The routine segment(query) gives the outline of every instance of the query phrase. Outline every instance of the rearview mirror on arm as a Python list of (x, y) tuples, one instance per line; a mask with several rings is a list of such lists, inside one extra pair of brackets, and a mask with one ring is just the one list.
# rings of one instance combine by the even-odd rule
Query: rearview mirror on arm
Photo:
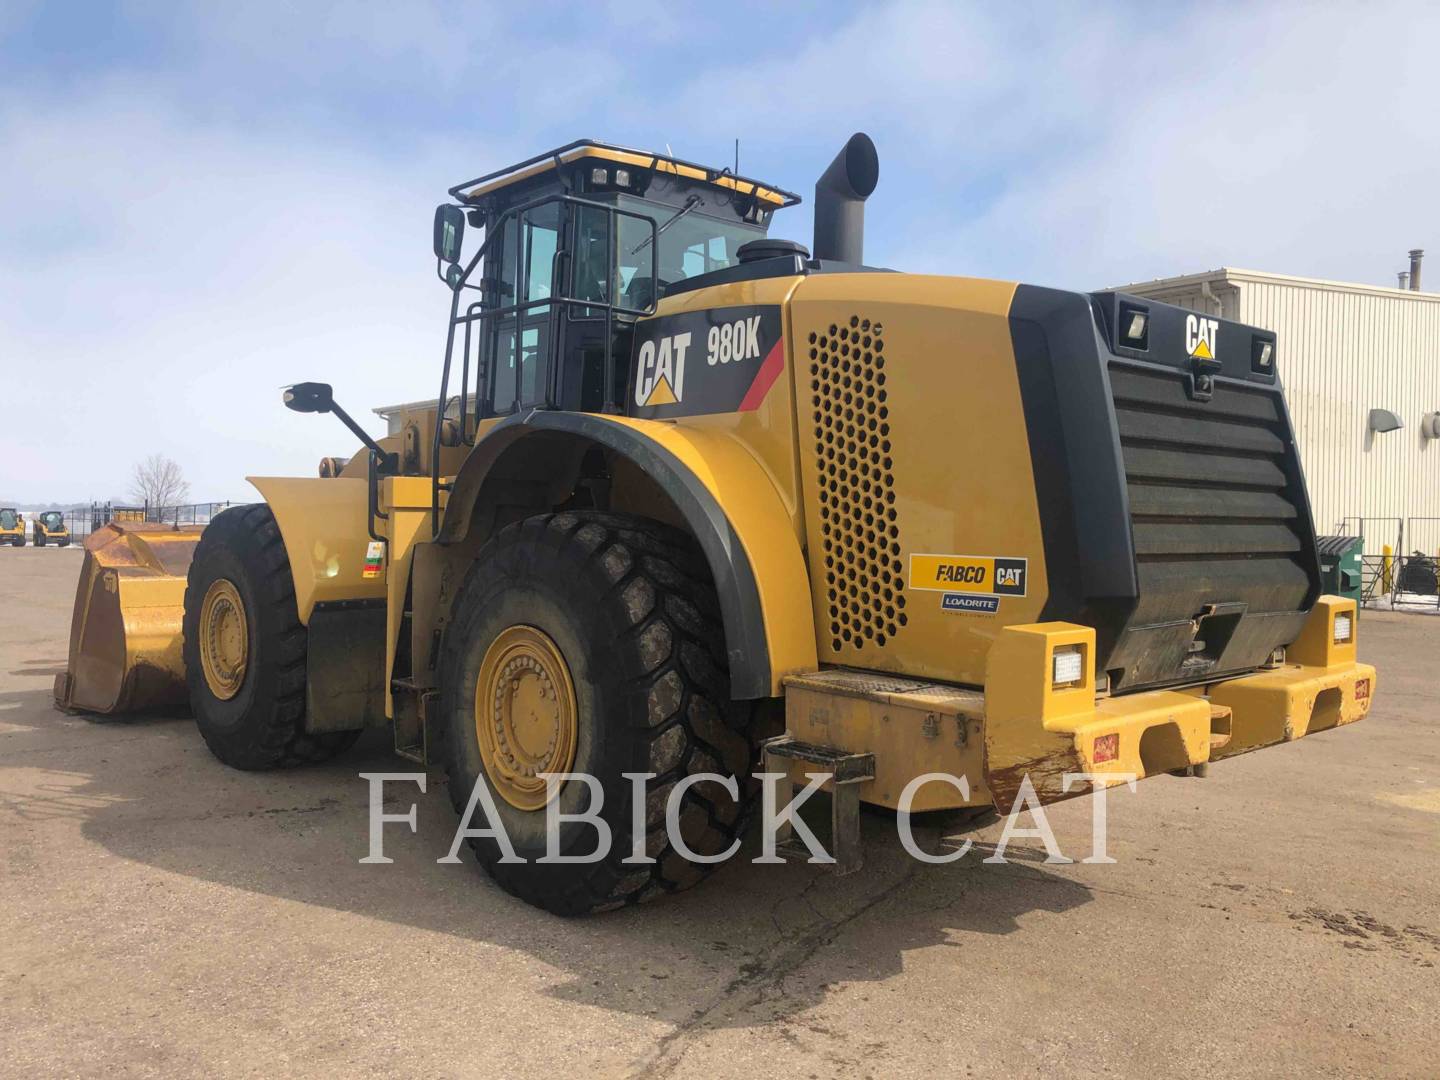
[(288, 409), (302, 413), (318, 413), (329, 412), (333, 407), (333, 399), (332, 388), (329, 384), (316, 382), (301, 382), (284, 389), (283, 402)]
[(465, 224), (465, 214), (461, 207), (450, 204), (440, 204), (436, 209), (434, 218), (433, 237), (433, 247), (435, 256), (444, 263), (454, 264), (460, 261)]

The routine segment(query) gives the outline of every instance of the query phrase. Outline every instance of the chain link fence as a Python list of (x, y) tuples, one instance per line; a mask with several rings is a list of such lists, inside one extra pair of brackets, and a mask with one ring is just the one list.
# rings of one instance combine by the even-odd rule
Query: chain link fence
[(108, 503), (92, 503), (90, 507), (63, 511), (65, 522), (74, 543), (80, 543), (92, 532), (111, 522), (124, 523), (142, 522), (184, 525), (203, 525), (232, 504), (228, 502), (195, 503), (164, 506), (147, 504), (125, 505)]
[(1362, 606), (1398, 610), (1440, 611), (1440, 517), (1418, 517), (1346, 517), (1341, 524), (1341, 534), (1363, 537), (1362, 572)]

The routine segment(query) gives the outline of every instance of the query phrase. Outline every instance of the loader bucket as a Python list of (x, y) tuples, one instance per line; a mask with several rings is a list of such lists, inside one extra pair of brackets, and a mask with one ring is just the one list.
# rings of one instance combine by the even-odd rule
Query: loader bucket
[(113, 713), (186, 704), (187, 694), (181, 646), (184, 594), (188, 569), (203, 526), (180, 526), (126, 522), (107, 524), (87, 537), (73, 612), (67, 671), (55, 679), (54, 696), (61, 709)]

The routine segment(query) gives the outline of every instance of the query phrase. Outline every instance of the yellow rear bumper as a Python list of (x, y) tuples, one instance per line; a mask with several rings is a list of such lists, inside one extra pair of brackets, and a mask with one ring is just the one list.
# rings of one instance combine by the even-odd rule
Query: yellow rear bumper
[[(1064, 778), (1079, 773), (1095, 775), (1094, 786), (1167, 773), (1349, 724), (1367, 715), (1376, 689), (1376, 669), (1355, 659), (1356, 604), (1352, 599), (1321, 597), (1282, 666), (1234, 679), (1178, 690), (1161, 690), (1096, 700), (1093, 678), (1094, 632), (1088, 627), (1059, 623), (1012, 626), (1001, 632), (992, 651), (985, 695), (985, 775), (989, 793), (998, 809), (1009, 811), (1027, 779), (1042, 804), (1085, 793), (1093, 784)], [(1080, 648), (1087, 658), (1083, 680), (1072, 686), (1053, 688), (1049, 675), (1056, 648)]]
[[(1000, 631), (990, 652), (984, 692), (873, 673), (832, 669), (786, 679), (786, 737), (793, 744), (869, 758), (872, 778), (857, 782), (859, 800), (896, 809), (927, 810), (990, 805), (1007, 814), (1018, 801), (1050, 803), (1114, 784), (1178, 771), (1351, 723), (1368, 715), (1377, 687), (1376, 669), (1355, 659), (1356, 605), (1352, 599), (1321, 596), (1282, 663), (1247, 675), (1184, 688), (1147, 691), (1112, 697), (1096, 695), (1094, 629), (1060, 622), (1009, 626)], [(1056, 651), (1081, 653), (1080, 678), (1058, 686), (1053, 681)], [(791, 779), (802, 784), (814, 767), (792, 753)], [(962, 778), (966, 785), (934, 782), (934, 778)]]

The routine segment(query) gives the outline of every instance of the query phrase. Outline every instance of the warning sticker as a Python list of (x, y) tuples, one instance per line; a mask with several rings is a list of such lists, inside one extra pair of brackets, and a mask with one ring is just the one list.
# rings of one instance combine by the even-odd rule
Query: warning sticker
[(1027, 587), (1027, 558), (1013, 557), (920, 554), (912, 554), (910, 558), (909, 588), (931, 590), (955, 594), (965, 593), (1001, 596), (1025, 596)]
[(381, 577), (383, 573), (385, 548), (383, 541), (372, 541), (368, 543), (365, 560), (362, 570), (362, 579), (375, 579)]

